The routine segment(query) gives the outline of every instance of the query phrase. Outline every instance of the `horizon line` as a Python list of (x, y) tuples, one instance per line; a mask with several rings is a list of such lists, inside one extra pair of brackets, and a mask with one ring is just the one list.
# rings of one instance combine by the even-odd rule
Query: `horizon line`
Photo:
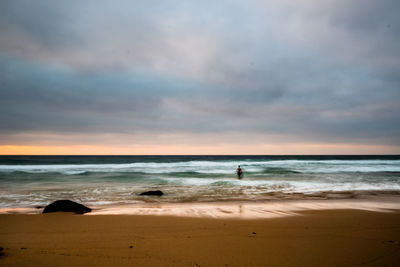
[(10, 154), (4, 155), (0, 154), (0, 156), (400, 156), (400, 154)]

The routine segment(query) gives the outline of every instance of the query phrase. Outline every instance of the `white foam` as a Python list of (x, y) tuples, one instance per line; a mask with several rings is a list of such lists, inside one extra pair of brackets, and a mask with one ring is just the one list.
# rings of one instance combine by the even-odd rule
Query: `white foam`
[(77, 164), (43, 165), (0, 165), (0, 172), (20, 171), (37, 173), (48, 172), (62, 172), (68, 174), (79, 174), (86, 171), (99, 172), (110, 172), (114, 171), (131, 172), (160, 173), (183, 172), (192, 172), (222, 174), (234, 173), (238, 163), (246, 170), (254, 172), (262, 171), (268, 168), (282, 168), (293, 171), (308, 173), (326, 173), (349, 172), (400, 172), (400, 160), (269, 160), (267, 161), (246, 161), (242, 162), (224, 161), (194, 161), (166, 163), (148, 162), (144, 162), (121, 164)]

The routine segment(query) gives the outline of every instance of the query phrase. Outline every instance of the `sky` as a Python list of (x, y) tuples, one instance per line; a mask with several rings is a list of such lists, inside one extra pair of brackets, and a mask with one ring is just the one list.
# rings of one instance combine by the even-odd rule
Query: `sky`
[(1, 0), (0, 5), (0, 154), (276, 154), (400, 154), (400, 6), (400, 0), (242, 0), (198, 1), (68, 0)]

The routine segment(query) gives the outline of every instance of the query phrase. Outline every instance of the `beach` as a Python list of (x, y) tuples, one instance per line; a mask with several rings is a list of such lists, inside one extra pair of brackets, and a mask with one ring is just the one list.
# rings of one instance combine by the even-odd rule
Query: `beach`
[[(394, 156), (129, 156), (9, 156), (0, 158), (0, 226), (0, 266), (239, 266), (398, 266), (400, 259), (400, 156)], [(44, 206), (61, 199), (68, 199), (92, 208), (91, 212), (80, 215), (69, 213), (42, 214)], [(162, 190), (162, 196), (144, 196), (140, 193), (150, 190)], [(235, 168), (240, 164), (244, 171), (243, 179), (235, 178)]]
[(302, 211), (295, 215), (260, 219), (238, 219), (168, 216), (124, 215), (77, 215), (66, 213), (28, 215), (24, 214), (0, 214), (0, 242), (4, 252), (0, 259), (0, 266), (184, 266), (397, 266), (400, 261), (400, 210), (372, 211), (349, 209), (332, 210), (316, 210)]

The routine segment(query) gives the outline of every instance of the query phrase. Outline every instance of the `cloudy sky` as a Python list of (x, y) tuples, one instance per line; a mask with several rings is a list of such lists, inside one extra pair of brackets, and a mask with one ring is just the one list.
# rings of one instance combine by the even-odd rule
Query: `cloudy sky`
[(260, 0), (182, 1), (85, 0), (55, 1), (1, 0), (0, 5), (0, 154), (375, 154), (400, 153), (400, 0)]

